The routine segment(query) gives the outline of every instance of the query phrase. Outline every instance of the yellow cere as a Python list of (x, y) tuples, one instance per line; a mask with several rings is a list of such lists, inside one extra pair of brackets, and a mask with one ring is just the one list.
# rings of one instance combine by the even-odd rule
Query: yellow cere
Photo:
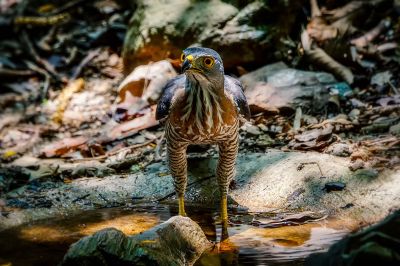
[(193, 55), (189, 55), (185, 58), (189, 61), (192, 62), (194, 58)]

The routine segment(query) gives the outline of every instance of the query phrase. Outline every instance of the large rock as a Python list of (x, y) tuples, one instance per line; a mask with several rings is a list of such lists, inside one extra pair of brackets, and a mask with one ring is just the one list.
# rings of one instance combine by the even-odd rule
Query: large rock
[(298, 107), (309, 109), (314, 112), (320, 111), (327, 105), (329, 98), (329, 85), (337, 82), (331, 73), (303, 71), (289, 68), (281, 62), (274, 64), (268, 65), (242, 76), (240, 79), (243, 84), (246, 96), (252, 113), (267, 111), (274, 112), (292, 112)]
[[(240, 154), (237, 163), (237, 172), (234, 185), (229, 194), (231, 204), (238, 204), (254, 212), (275, 210), (290, 211), (301, 210), (326, 213), (363, 223), (376, 222), (385, 217), (393, 208), (400, 208), (400, 186), (396, 185), (400, 182), (400, 171), (388, 170), (379, 173), (375, 170), (361, 169), (354, 172), (349, 170), (351, 159), (313, 152), (285, 152), (272, 150), (267, 153)], [(101, 178), (92, 177), (75, 179), (70, 183), (48, 188), (44, 187), (38, 191), (22, 190), (7, 194), (8, 202), (15, 199), (22, 203), (46, 201), (48, 208), (33, 207), (9, 213), (7, 217), (0, 216), (0, 230), (18, 224), (48, 217), (58, 216), (85, 209), (116, 206), (131, 202), (170, 199), (175, 197), (173, 182), (166, 164), (162, 162), (148, 165), (145, 170), (127, 175), (114, 175)], [(189, 159), (189, 184), (186, 195), (186, 201), (218, 206), (220, 199), (215, 176), (216, 157), (204, 159), (199, 158)]]
[(65, 256), (61, 265), (67, 266), (71, 265), (83, 265), (88, 266), (93, 265), (100, 265), (104, 266), (109, 265), (192, 265), (200, 256), (204, 251), (212, 246), (199, 226), (189, 218), (180, 216), (176, 216), (171, 218), (167, 221), (141, 234), (132, 236), (127, 236), (117, 229), (111, 228), (104, 229), (90, 236), (83, 238), (72, 245)]
[(381, 265), (390, 266), (400, 265), (400, 211), (396, 211), (380, 223), (360, 232), (351, 235), (340, 241), (331, 247), (328, 252), (320, 254), (313, 255), (306, 260), (306, 265), (311, 266), (317, 266), (321, 265), (332, 266), (345, 266)]
[[(261, 64), (273, 56), (271, 52), (272, 40), (279, 40), (279, 36), (286, 35), (294, 22), (298, 13), (292, 11), (301, 7), (300, 1), (279, 1), (270, 6), (263, 1), (252, 1), (241, 10), (226, 1), (214, 0), (208, 1), (172, 0), (165, 1), (159, 0), (143, 1), (134, 1), (137, 5), (126, 36), (123, 51), (125, 72), (129, 73), (135, 66), (161, 60), (167, 57), (178, 59), (183, 49), (191, 45), (199, 45), (216, 49), (221, 55), (227, 68), (248, 64)], [(284, 14), (291, 14), (289, 17)], [(276, 13), (280, 14), (277, 18)]]

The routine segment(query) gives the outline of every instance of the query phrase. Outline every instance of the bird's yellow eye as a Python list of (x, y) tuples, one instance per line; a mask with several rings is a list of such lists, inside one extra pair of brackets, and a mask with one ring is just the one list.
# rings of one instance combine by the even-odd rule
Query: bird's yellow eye
[(184, 61), (186, 57), (184, 53), (182, 53), (181, 56), (181, 62), (183, 62)]
[(211, 68), (214, 64), (215, 63), (214, 59), (210, 57), (206, 57), (203, 62), (206, 67)]

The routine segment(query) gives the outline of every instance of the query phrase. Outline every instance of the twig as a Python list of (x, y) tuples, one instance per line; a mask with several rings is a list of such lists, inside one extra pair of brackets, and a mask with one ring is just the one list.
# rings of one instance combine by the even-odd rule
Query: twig
[(80, 0), (76, 0), (74, 1), (68, 1), (64, 6), (57, 8), (47, 14), (50, 15), (54, 15), (67, 11), (67, 10), (72, 8), (78, 5), (79, 5), (84, 2), (92, 2), (94, 1)]
[(26, 31), (22, 29), (21, 33), (21, 37), (22, 41), (24, 44), (24, 46), (29, 54), (36, 63), (40, 65), (54, 78), (58, 81), (62, 80), (59, 77), (56, 73), (52, 65), (47, 61), (43, 59), (39, 56), (34, 48), (32, 43)]
[(395, 42), (387, 42), (389, 43), (385, 43), (378, 46), (376, 48), (377, 51), (383, 53), (390, 50), (396, 49), (398, 46), (399, 45)]
[(382, 32), (390, 26), (390, 20), (386, 19), (383, 19), (379, 24), (369, 31), (363, 35), (357, 38), (350, 41), (350, 43), (356, 46), (357, 47), (364, 47), (366, 46), (382, 33)]
[(298, 167), (297, 168), (299, 171), (303, 169), (304, 165), (309, 165), (313, 164), (317, 165), (318, 168), (320, 172), (321, 176), (324, 176), (320, 166), (317, 162), (308, 162), (304, 163), (300, 163)]
[(87, 158), (73, 159), (69, 160), (72, 162), (77, 162), (95, 160), (99, 160), (106, 159), (107, 157), (115, 155), (119, 153), (131, 150), (145, 146), (153, 142), (157, 139), (153, 139), (146, 142), (140, 144), (136, 144), (120, 149), (100, 156)]
[(302, 110), (301, 107), (298, 107), (296, 110), (295, 116), (293, 124), (293, 130), (296, 132), (300, 129), (301, 125), (302, 114)]
[(321, 16), (321, 11), (318, 5), (317, 0), (310, 0), (311, 12), (311, 17), (317, 17)]
[(67, 13), (64, 13), (56, 15), (47, 17), (37, 16), (19, 16), (15, 17), (14, 22), (15, 25), (25, 25), (40, 26), (44, 26), (55, 25), (67, 22), (69, 19), (70, 21), (70, 15)]
[(0, 68), (0, 77), (5, 78), (25, 77), (29, 77), (30, 76), (35, 75), (35, 72), (34, 72), (30, 70), (16, 70), (10, 69)]
[(101, 48), (98, 48), (94, 50), (89, 52), (86, 57), (82, 60), (75, 70), (73, 74), (71, 76), (70, 80), (75, 80), (80, 74), (83, 68), (93, 59), (99, 55), (100, 49)]
[(43, 75), (45, 79), (43, 85), (40, 95), (41, 100), (45, 99), (47, 95), (48, 89), (50, 86), (50, 76), (47, 71), (46, 71), (38, 66), (28, 61), (25, 61), (25, 63), (28, 67), (34, 71)]
[(312, 62), (323, 67), (331, 72), (338, 77), (350, 84), (352, 84), (354, 80), (354, 76), (351, 70), (338, 62), (325, 52), (323, 49), (319, 48), (313, 48), (309, 50), (305, 50), (306, 54)]
[(388, 81), (388, 83), (393, 91), (394, 91), (395, 94), (399, 94), (399, 92), (397, 88), (391, 83), (393, 82)]

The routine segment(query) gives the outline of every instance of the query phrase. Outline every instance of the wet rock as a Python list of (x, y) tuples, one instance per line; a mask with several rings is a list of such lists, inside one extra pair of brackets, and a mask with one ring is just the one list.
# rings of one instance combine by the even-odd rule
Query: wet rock
[(399, 246), (400, 240), (400, 211), (396, 211), (381, 222), (367, 229), (349, 236), (335, 244), (330, 248), (328, 252), (319, 254), (311, 255), (306, 261), (306, 266), (333, 265), (346, 265), (350, 266), (367, 265), (400, 265), (400, 250)]
[[(229, 195), (230, 203), (234, 203), (248, 209), (252, 212), (267, 211), (274, 209), (293, 211), (300, 209), (306, 211), (323, 212), (354, 220), (358, 223), (373, 222), (383, 218), (392, 209), (400, 208), (398, 197), (400, 193), (400, 170), (388, 170), (378, 172), (367, 169), (360, 169), (354, 172), (349, 169), (352, 163), (350, 158), (341, 157), (313, 152), (285, 152), (269, 149), (267, 153), (239, 154), (236, 172), (235, 187), (230, 190)], [(158, 200), (162, 199), (175, 200), (173, 180), (169, 173), (165, 160), (163, 162), (153, 163), (132, 174), (107, 176), (102, 178), (81, 178), (73, 180), (69, 183), (47, 188), (41, 187), (40, 196), (52, 203), (51, 208), (33, 208), (13, 211), (6, 217), (0, 217), (0, 230), (22, 223), (72, 213), (80, 210), (127, 204), (132, 202)], [(185, 196), (187, 201), (197, 203), (218, 206), (220, 200), (215, 174), (216, 165), (218, 160), (216, 156), (210, 158), (206, 156), (192, 158), (188, 164), (189, 175), (188, 186)], [(29, 204), (39, 194), (28, 191), (26, 185), (23, 190), (18, 190), (18, 194), (10, 193), (6, 194), (6, 198), (13, 197)], [(346, 183), (346, 189), (339, 192), (326, 193), (323, 189), (326, 183), (339, 181)], [(348, 203), (355, 204), (352, 208), (343, 209), (339, 208)], [(304, 166), (299, 170), (299, 164)], [(293, 191), (303, 191), (297, 194)]]
[(116, 173), (116, 171), (115, 170), (104, 165), (98, 164), (96, 165), (80, 165), (73, 169), (70, 175), (70, 176), (75, 178), (82, 177), (101, 177), (111, 175)]
[(326, 151), (326, 153), (337, 156), (343, 157), (347, 157), (351, 155), (352, 153), (352, 151), (351, 146), (346, 143), (334, 143), (328, 147)]
[(65, 266), (72, 265), (133, 265), (192, 265), (200, 256), (204, 251), (212, 246), (199, 226), (189, 218), (180, 216), (176, 216), (171, 218), (167, 221), (153, 228), (138, 235), (131, 236), (127, 236), (117, 229), (111, 228), (104, 229), (90, 236), (83, 238), (72, 245), (65, 256), (61, 265)]
[(266, 66), (242, 76), (240, 79), (244, 86), (245, 92), (251, 111), (255, 113), (260, 111), (279, 112), (293, 112), (298, 107), (315, 112), (323, 109), (328, 102), (330, 96), (328, 85), (336, 82), (335, 78), (330, 73), (303, 71), (289, 68), (281, 62)]

